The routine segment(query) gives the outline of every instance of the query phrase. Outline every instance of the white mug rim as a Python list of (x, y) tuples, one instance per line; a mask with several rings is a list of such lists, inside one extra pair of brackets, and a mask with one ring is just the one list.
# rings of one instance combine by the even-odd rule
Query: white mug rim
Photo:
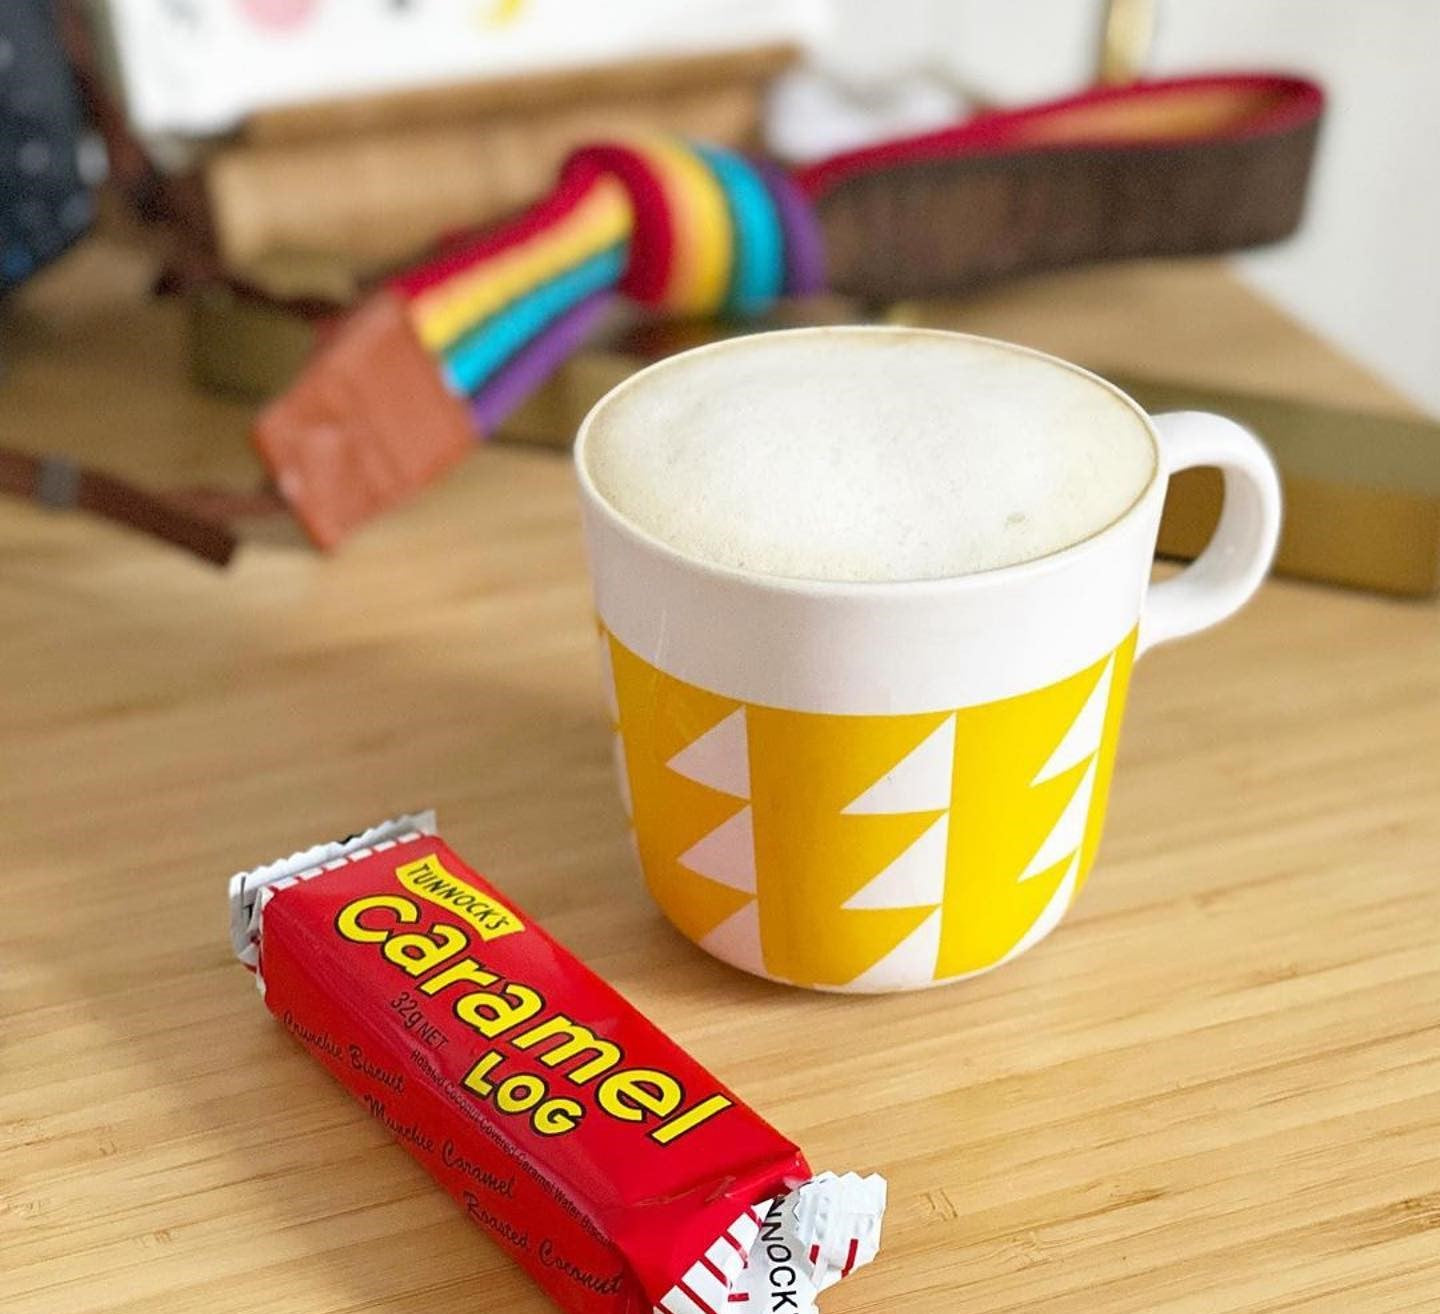
[[(1126, 392), (1100, 375), (1054, 354), (1001, 339), (951, 330), (903, 325), (820, 325), (742, 335), (699, 346), (655, 361), (614, 386), (591, 407), (578, 428), (572, 457), (583, 496), (616, 532), (679, 566), (717, 578), (787, 594), (820, 598), (875, 597), (880, 594), (949, 595), (1021, 580), (1066, 567), (1103, 548), (1108, 541), (1120, 535), (1164, 492), (1166, 480), (1161, 442), (1150, 415)], [(610, 404), (631, 389), (644, 386), (655, 375), (695, 356), (745, 347), (758, 338), (835, 336), (917, 336), (972, 343), (1025, 356), (1078, 376), (1102, 388), (1134, 414), (1150, 442), (1152, 461), (1149, 479), (1125, 510), (1098, 529), (1071, 544), (1023, 561), (960, 574), (895, 580), (834, 580), (774, 574), (720, 563), (684, 552), (637, 524), (611, 504), (594, 483), (586, 461), (588, 442), (598, 417)]]

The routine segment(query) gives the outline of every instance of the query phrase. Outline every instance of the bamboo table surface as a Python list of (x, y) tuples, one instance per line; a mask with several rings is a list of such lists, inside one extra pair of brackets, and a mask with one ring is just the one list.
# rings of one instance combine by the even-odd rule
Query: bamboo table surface
[[(826, 1296), (826, 1314), (1210, 1314), (1440, 1310), (1440, 620), (1434, 607), (1275, 581), (1236, 622), (1148, 657), (1137, 674), (1097, 877), (1056, 936), (1000, 972), (943, 991), (863, 1000), (772, 987), (711, 961), (666, 927), (632, 869), (601, 712), (575, 503), (565, 460), (541, 451), (481, 451), (445, 483), (325, 559), (267, 530), (226, 574), (84, 518), (0, 505), (0, 852), (0, 1308), (9, 1314), (545, 1311), (549, 1304), (266, 1014), (225, 942), (224, 880), (230, 872), (413, 806), (436, 805), (449, 841), (806, 1149), (815, 1165), (885, 1172), (891, 1200), (880, 1261)], [(252, 479), (243, 405), (200, 396), (185, 383), (178, 310), (144, 303), (145, 261), (95, 240), (17, 298), (4, 323), (0, 442), (81, 455), (154, 483)], [(1207, 263), (1142, 265), (1037, 279), (957, 306), (954, 320), (1112, 366), (1387, 407), (1398, 399)]]

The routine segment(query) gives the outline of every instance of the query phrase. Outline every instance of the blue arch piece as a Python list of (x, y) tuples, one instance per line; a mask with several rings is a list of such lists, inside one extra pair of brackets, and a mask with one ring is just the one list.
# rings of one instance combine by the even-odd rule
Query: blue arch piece
[(718, 179), (726, 199), (736, 242), (730, 284), (723, 310), (728, 314), (747, 317), (757, 316), (767, 311), (782, 291), (785, 271), (783, 228), (770, 193), (761, 177), (744, 158), (733, 153), (697, 143), (689, 143)]

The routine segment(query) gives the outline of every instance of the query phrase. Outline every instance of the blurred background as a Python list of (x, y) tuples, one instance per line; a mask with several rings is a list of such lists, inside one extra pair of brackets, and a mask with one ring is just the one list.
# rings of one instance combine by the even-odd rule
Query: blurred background
[[(1146, 71), (1154, 76), (1226, 68), (1275, 68), (1305, 72), (1323, 84), (1331, 101), (1304, 228), (1282, 248), (1243, 255), (1235, 263), (1245, 279), (1433, 411), (1440, 410), (1440, 262), (1432, 258), (1433, 235), (1440, 226), (1440, 152), (1429, 147), (1440, 127), (1440, 86), (1433, 75), (1433, 55), (1440, 54), (1440, 6), (1425, 0), (1157, 0)], [(963, 87), (1003, 105), (1038, 100), (1076, 89), (1093, 76), (1096, 38), (1106, 8), (1102, 0), (895, 0), (882, 6), (859, 0), (836, 0), (836, 23), (820, 59), (848, 79), (897, 77), (935, 61)]]
[[(734, 138), (758, 133), (790, 159), (942, 122), (978, 105), (1009, 106), (1070, 93), (1094, 82), (1106, 0), (697, 0), (683, 5), (651, 0), (595, 5), (546, 0), (99, 0), (53, 6), (49, 0), (16, 0), (6, 6), (0, 70), (8, 88), (6, 136), (21, 150), (19, 119), (53, 132), (64, 119), (63, 71), (41, 33), (52, 8), (71, 52), (81, 52), (83, 114), (107, 127), (111, 172), (153, 216), (159, 201), (140, 192), (145, 162), (176, 180), (202, 176), (211, 213), (187, 218), (217, 224), (221, 247), (236, 263), (314, 240), (295, 217), (322, 191), (314, 172), (354, 190), (389, 186), (385, 148), (410, 149), (441, 168), (431, 177), (438, 196), (416, 199), (361, 255), (395, 257), (438, 225), (474, 223), (527, 197), (574, 132), (647, 121)], [(1429, 57), (1440, 51), (1440, 5), (1418, 0), (1154, 0), (1138, 68), (1149, 76), (1229, 68), (1279, 68), (1315, 76), (1331, 102), (1303, 232), (1282, 248), (1241, 256), (1242, 277), (1424, 405), (1440, 410), (1440, 267), (1431, 250), (1440, 215), (1440, 98)], [(443, 126), (506, 114), (474, 93), (479, 80), (721, 52), (749, 52), (753, 61), (703, 69), (680, 88), (659, 69), (630, 110), (563, 124), (564, 85), (537, 88), (530, 102), (538, 145), (502, 132), (456, 177)], [(42, 234), (23, 196), (34, 146), (8, 177), (6, 280), (13, 282), (81, 225), (88, 208), (77, 200)], [(332, 151), (235, 157), (236, 137), (314, 139), (328, 125), (265, 112), (337, 99), (350, 103), (349, 133), (332, 121)], [(367, 123), (357, 96), (467, 84), (473, 93), (431, 103), (376, 100)], [(81, 147), (76, 182), (94, 182), (105, 168), (94, 144)], [(807, 53), (784, 74), (774, 51), (794, 43)], [(747, 91), (765, 96), (764, 119), (752, 123)], [(574, 105), (606, 100), (580, 86)], [(289, 188), (294, 195), (258, 200), (254, 192)]]
[[(861, 318), (941, 325), (1014, 337), (1113, 373), (1145, 404), (1220, 409), (1262, 428), (1282, 467), (1291, 513), (1279, 569), (1308, 577), (1422, 595), (1440, 586), (1440, 457), (1429, 429), (1275, 405), (1380, 399), (1391, 417), (1440, 408), (1440, 232), (1439, 4), (1412, 0), (689, 0), (15, 0), (0, 11), (0, 361), (23, 367), (0, 381), (0, 442), (25, 449), (1, 475), (7, 491), (55, 505), (83, 505), (223, 560), (236, 546), (229, 522), (275, 510), (288, 485), (274, 447), (257, 438), (272, 486), (240, 497), (261, 471), (246, 439), (263, 404), (289, 396), (359, 308), (399, 285), (413, 302), (436, 269), (493, 275), (477, 250), (518, 215), (539, 224), (571, 152), (598, 139), (697, 141), (741, 153), (816, 224), (827, 277), (799, 277), (804, 251), (788, 238), (785, 297), (767, 313), (717, 306), (624, 307), (599, 334), (576, 289), (594, 273), (544, 254), (546, 278), (491, 283), (486, 314), (436, 330), (424, 345), (481, 436), (562, 448), (598, 392), (657, 354), (747, 328)], [(330, 547), (354, 523), (416, 490), (468, 446), (432, 419), (388, 430), (428, 472), (363, 491), (336, 475), (328, 499), (366, 505), (332, 533), (288, 499), (313, 540)], [(35, 464), (45, 446), (143, 480), (218, 479), (233, 496), (172, 488), (161, 505), (80, 488), (76, 475)], [(121, 444), (55, 400), (81, 363), (93, 380), (112, 378), (135, 422)], [(1219, 492), (1197, 477), (1171, 499), (1200, 507), (1182, 533), (1169, 518), (1161, 550), (1190, 556), (1213, 523)], [(1286, 315), (1346, 360), (1339, 373), (1307, 367), (1304, 387), (1289, 379)], [(348, 417), (349, 433), (385, 432), (394, 379)], [(128, 344), (143, 339), (165, 366), (152, 389), (139, 389)], [(1214, 277), (1176, 260), (1124, 282), (1138, 257), (1223, 257)], [(1226, 85), (1167, 99), (1146, 90), (1164, 79), (1213, 76)], [(1104, 263), (1112, 280), (1036, 282), (1037, 273)], [(220, 436), (204, 450), (175, 433), (176, 407)], [(834, 157), (879, 144), (889, 163), (846, 173)], [(935, 159), (913, 142), (941, 129), (962, 134)], [(1030, 120), (1014, 113), (1069, 96), (1079, 105)], [(1008, 123), (1002, 150), (969, 129)], [(488, 363), (457, 384), (457, 359)], [(1095, 119), (1094, 90), (1120, 97)], [(1236, 281), (1262, 301), (1240, 303), (1227, 291)], [(1380, 390), (1350, 385), (1352, 361)]]

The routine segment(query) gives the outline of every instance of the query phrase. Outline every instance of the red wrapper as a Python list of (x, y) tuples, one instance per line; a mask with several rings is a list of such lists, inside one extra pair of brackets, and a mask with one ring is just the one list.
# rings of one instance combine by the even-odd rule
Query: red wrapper
[(817, 1292), (874, 1255), (885, 1194), (881, 1178), (812, 1176), (802, 1153), (460, 859), (437, 835), (429, 815), (407, 817), (231, 879), (232, 940), (275, 1017), (377, 1117), (461, 1205), (563, 1308), (584, 1314), (658, 1310), (665, 1314), (798, 1314), (812, 1306)]

